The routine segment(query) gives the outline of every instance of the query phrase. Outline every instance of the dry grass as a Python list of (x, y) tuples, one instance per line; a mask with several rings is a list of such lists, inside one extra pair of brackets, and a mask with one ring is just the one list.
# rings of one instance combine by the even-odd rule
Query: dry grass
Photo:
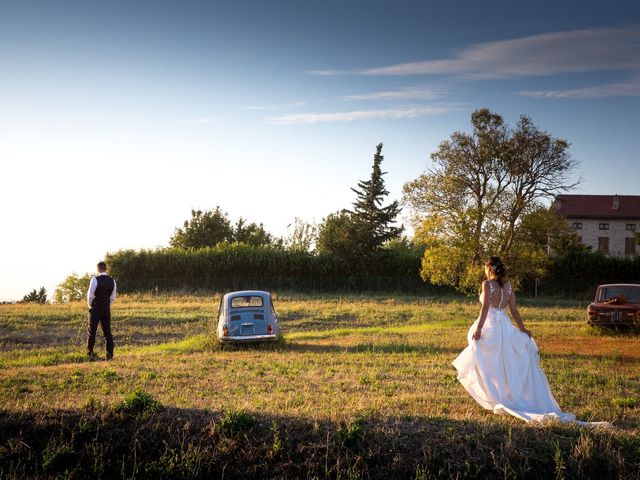
[[(515, 419), (488, 414), (473, 402), (456, 380), (451, 362), (464, 346), (467, 328), (478, 314), (478, 304), (464, 299), (359, 297), (280, 295), (276, 304), (286, 342), (275, 349), (262, 348), (218, 349), (210, 338), (218, 297), (168, 297), (134, 296), (121, 298), (113, 307), (113, 329), (116, 341), (115, 361), (87, 362), (82, 354), (87, 309), (81, 304), (36, 306), (0, 305), (0, 401), (6, 415), (50, 415), (61, 411), (82, 412), (89, 408), (110, 412), (138, 387), (168, 408), (214, 415), (240, 411), (254, 418), (289, 420), (294, 430), (304, 424), (353, 425), (362, 419), (376, 424), (369, 430), (394, 434), (390, 437), (407, 442), (406, 428), (424, 429), (427, 421), (447, 422), (460, 430), (455, 438), (471, 423), (477, 431), (532, 430)], [(638, 440), (640, 433), (640, 337), (596, 333), (584, 324), (584, 305), (564, 302), (540, 304), (525, 302), (521, 310), (541, 349), (542, 363), (560, 406), (583, 420), (606, 420), (617, 426), (613, 434)], [(571, 448), (591, 449), (572, 427), (553, 427), (576, 439)]]

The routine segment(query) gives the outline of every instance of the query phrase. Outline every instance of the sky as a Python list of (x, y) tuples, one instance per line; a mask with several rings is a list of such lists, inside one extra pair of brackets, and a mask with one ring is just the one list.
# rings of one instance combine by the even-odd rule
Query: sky
[(574, 193), (640, 195), (640, 1), (379, 1), (375, 0), (143, 1), (0, 1), (0, 217), (0, 300), (15, 300), (44, 285), (49, 293), (72, 272), (92, 272), (106, 252), (167, 246), (174, 229), (188, 219), (192, 208), (212, 209), (219, 205), (232, 218), (260, 222), (272, 233), (285, 236), (295, 217), (318, 223), (330, 213), (349, 207), (354, 198), (350, 187), (369, 176), (376, 144), (382, 142), (389, 200), (401, 198), (403, 184), (419, 176), (430, 164), (430, 154), (455, 131), (470, 131), (470, 113), (479, 108), (491, 108), (512, 125), (525, 113), (538, 127), (570, 142), (583, 182)]

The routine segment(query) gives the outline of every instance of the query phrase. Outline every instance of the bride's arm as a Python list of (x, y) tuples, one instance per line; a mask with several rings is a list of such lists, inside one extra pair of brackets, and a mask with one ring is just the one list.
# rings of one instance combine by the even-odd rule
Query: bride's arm
[(529, 330), (525, 328), (522, 318), (517, 307), (515, 297), (515, 293), (512, 291), (509, 301), (509, 307), (511, 314), (517, 325), (520, 331), (527, 334), (531, 338), (532, 334)]
[(476, 330), (472, 336), (473, 340), (479, 340), (481, 337), (481, 331), (484, 324), (486, 320), (487, 314), (492, 301), (491, 296), (489, 292), (488, 282), (486, 279), (482, 284), (482, 305), (479, 318), (478, 324)]

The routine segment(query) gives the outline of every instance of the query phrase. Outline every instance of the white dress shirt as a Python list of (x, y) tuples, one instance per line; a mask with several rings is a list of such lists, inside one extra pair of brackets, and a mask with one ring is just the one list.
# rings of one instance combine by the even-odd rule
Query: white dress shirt
[[(97, 287), (97, 276), (91, 278), (89, 289), (87, 293), (87, 302), (90, 309), (92, 306), (92, 301), (95, 297), (95, 291)], [(114, 278), (114, 287), (110, 299), (111, 302), (114, 302), (116, 298), (116, 283)], [(108, 274), (105, 272), (100, 272), (98, 275), (99, 276)]]

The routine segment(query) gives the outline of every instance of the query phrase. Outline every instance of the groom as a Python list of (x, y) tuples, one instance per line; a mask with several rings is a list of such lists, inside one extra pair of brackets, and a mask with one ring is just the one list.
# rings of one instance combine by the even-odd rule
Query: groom
[(110, 324), (111, 319), (110, 306), (111, 302), (116, 299), (116, 285), (115, 280), (106, 274), (106, 264), (100, 261), (97, 265), (98, 274), (91, 279), (90, 285), (87, 294), (87, 301), (90, 313), (89, 318), (87, 345), (87, 353), (90, 358), (94, 357), (93, 349), (95, 342), (95, 338), (98, 324), (100, 324), (106, 341), (106, 360), (112, 360), (114, 347)]

